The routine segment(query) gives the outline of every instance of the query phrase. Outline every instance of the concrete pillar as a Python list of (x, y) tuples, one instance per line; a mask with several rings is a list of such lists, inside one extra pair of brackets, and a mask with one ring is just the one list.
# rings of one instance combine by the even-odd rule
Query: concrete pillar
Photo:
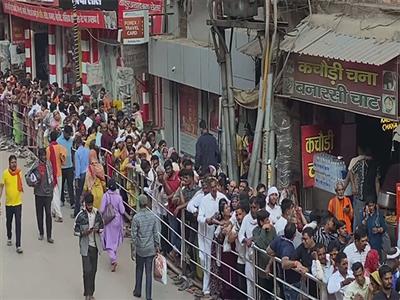
[(32, 76), (34, 76), (32, 68), (32, 34), (31, 30), (29, 28), (24, 30), (25, 44), (25, 63), (26, 73), (31, 73)]
[(81, 42), (82, 64), (82, 93), (83, 97), (85, 100), (89, 100), (90, 96), (90, 89), (88, 85), (87, 70), (87, 66), (89, 62), (90, 64), (90, 48), (89, 35), (87, 31), (82, 29), (81, 34)]
[(56, 26), (52, 25), (48, 25), (48, 45), (49, 65), (49, 83), (51, 84), (55, 82), (57, 82), (57, 78), (56, 57)]
[(60, 26), (56, 26), (55, 39), (56, 37), (56, 74), (57, 82), (60, 87), (63, 87), (63, 54), (62, 35), (62, 29)]

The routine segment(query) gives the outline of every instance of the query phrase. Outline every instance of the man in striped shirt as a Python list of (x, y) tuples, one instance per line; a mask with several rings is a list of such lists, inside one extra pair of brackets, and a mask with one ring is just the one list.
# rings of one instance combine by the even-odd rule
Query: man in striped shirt
[(315, 234), (315, 239), (316, 243), (322, 244), (327, 248), (330, 242), (335, 240), (337, 239), (336, 226), (336, 221), (334, 216), (330, 214), (326, 216), (325, 216), (322, 221), (322, 226), (318, 229), (317, 230)]

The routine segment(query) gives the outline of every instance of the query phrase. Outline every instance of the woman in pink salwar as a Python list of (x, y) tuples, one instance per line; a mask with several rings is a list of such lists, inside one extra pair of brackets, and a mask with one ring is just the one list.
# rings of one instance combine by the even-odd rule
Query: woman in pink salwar
[(104, 230), (102, 234), (103, 248), (107, 253), (111, 260), (111, 271), (115, 272), (117, 265), (117, 253), (118, 247), (122, 244), (124, 235), (124, 225), (123, 216), (125, 212), (125, 207), (124, 207), (122, 198), (117, 188), (116, 181), (110, 178), (108, 185), (108, 191), (104, 194), (101, 205), (100, 212), (102, 214), (104, 213), (109, 202), (113, 206), (115, 213), (115, 218), (109, 223), (105, 225)]

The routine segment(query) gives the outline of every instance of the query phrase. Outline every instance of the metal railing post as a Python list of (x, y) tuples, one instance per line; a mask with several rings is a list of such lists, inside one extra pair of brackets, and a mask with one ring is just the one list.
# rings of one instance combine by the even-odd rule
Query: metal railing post
[(140, 189), (142, 194), (144, 194), (144, 174), (140, 174)]
[(253, 295), (254, 299), (258, 299), (257, 294), (257, 287), (258, 271), (256, 266), (257, 260), (258, 251), (257, 248), (253, 247), (252, 246), (253, 251), (252, 260), (252, 264), (254, 272), (253, 287), (252, 285), (253, 291)]
[(181, 249), (181, 268), (183, 269), (184, 266), (186, 262), (185, 263), (186, 253), (186, 247), (185, 240), (186, 242), (185, 227), (185, 212), (184, 208), (181, 212)]
[(276, 278), (277, 274), (276, 266), (276, 262), (275, 258), (271, 258), (273, 261), (273, 274), (274, 290), (274, 299), (277, 299), (277, 282)]

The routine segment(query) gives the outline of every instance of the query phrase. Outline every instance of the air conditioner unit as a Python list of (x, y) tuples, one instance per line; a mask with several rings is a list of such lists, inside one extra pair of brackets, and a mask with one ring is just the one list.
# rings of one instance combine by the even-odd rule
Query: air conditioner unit
[(223, 0), (223, 5), (224, 15), (231, 18), (237, 18), (246, 19), (251, 18), (257, 15), (258, 13), (258, 7), (262, 5), (260, 5), (261, 1), (257, 0)]

